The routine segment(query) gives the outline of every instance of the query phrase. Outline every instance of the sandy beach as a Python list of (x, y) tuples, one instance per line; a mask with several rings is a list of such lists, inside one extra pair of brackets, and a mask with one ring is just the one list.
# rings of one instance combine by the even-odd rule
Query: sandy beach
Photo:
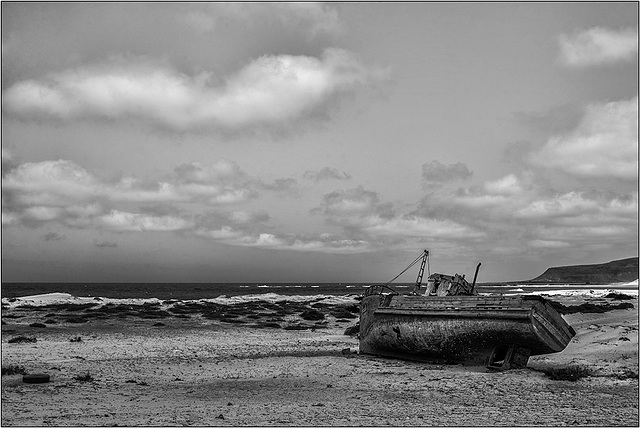
[[(147, 302), (146, 307), (135, 302), (124, 305), (86, 300), (74, 302), (76, 309), (69, 310), (63, 295), (44, 306), (31, 302), (3, 300), (2, 366), (21, 365), (30, 373), (48, 373), (52, 381), (41, 384), (23, 383), (21, 374), (2, 375), (2, 425), (7, 426), (256, 426), (461, 426), (638, 426), (638, 315), (637, 295), (627, 300), (634, 308), (609, 310), (602, 313), (579, 312), (563, 315), (578, 333), (564, 352), (530, 358), (528, 369), (489, 373), (485, 368), (420, 363), (358, 355), (358, 337), (343, 334), (346, 328), (355, 325), (354, 301), (253, 302), (226, 306), (179, 302)], [(599, 306), (616, 305), (622, 301), (598, 296), (563, 294), (552, 299), (567, 306), (588, 302)], [(586, 368), (590, 374), (576, 381), (553, 379), (544, 372), (578, 365)], [(37, 342), (9, 343), (12, 337), (35, 337)], [(311, 320), (319, 311), (324, 317)]]

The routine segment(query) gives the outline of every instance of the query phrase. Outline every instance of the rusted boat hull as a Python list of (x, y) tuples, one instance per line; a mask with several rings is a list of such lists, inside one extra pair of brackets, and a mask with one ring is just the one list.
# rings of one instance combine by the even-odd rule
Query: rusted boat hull
[(529, 356), (562, 351), (576, 333), (546, 300), (537, 296), (450, 296), (444, 297), (373, 294), (363, 298), (361, 302), (360, 327), (360, 353), (371, 354), (407, 359), (455, 362), (470, 365), (484, 365), (503, 369), (526, 366)]

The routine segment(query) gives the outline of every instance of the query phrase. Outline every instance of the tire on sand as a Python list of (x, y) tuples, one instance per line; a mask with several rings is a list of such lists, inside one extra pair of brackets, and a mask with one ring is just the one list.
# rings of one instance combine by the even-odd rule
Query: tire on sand
[(23, 382), (26, 383), (46, 383), (50, 381), (50, 376), (49, 374), (45, 374), (39, 373), (41, 374), (31, 374), (23, 375)]

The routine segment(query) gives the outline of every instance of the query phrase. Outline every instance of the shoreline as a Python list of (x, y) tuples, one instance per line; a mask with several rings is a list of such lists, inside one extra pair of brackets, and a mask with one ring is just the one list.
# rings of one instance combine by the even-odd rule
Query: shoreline
[[(178, 286), (174, 283), (79, 283), (2, 283), (2, 297), (9, 299), (62, 292), (76, 296), (107, 299), (139, 298), (169, 300), (173, 299), (188, 300), (208, 299), (223, 296), (241, 296), (255, 294), (268, 294), (273, 293), (293, 296), (326, 295), (341, 296), (362, 294), (370, 283), (349, 284), (345, 283), (324, 283), (320, 284), (310, 283), (237, 284), (221, 283), (185, 283)], [(565, 290), (571, 289), (580, 290), (592, 289), (596, 290), (613, 289), (637, 294), (638, 290), (637, 280), (625, 283), (589, 284), (544, 283), (540, 284), (508, 283), (499, 284), (487, 283), (477, 283), (478, 293), (519, 293), (535, 291), (545, 291), (550, 289)], [(408, 292), (414, 287), (414, 283), (395, 283), (393, 287), (402, 292)]]

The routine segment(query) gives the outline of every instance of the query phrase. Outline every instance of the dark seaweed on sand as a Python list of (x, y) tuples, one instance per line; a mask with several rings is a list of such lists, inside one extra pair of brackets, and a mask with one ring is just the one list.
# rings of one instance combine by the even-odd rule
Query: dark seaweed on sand
[(221, 316), (220, 321), (228, 323), (244, 324), (246, 321), (241, 319), (235, 318), (222, 317)]
[(308, 309), (303, 311), (300, 315), (303, 319), (312, 321), (315, 320), (321, 320), (325, 318), (325, 314), (320, 311), (313, 309)]
[(175, 314), (192, 314), (196, 313), (209, 314), (213, 314), (219, 312), (221, 309), (222, 305), (217, 304), (209, 302), (183, 302), (175, 304), (167, 311)]
[(8, 343), (34, 343), (38, 340), (34, 337), (18, 336), (12, 338), (8, 340)]
[(583, 378), (588, 377), (594, 375), (591, 369), (587, 367), (578, 365), (574, 365), (566, 367), (558, 368), (551, 368), (544, 370), (544, 371), (549, 378), (553, 380), (559, 380), (576, 381)]
[(634, 304), (627, 302), (616, 304), (597, 304), (586, 302), (579, 305), (574, 305), (566, 306), (558, 302), (550, 301), (551, 305), (561, 314), (584, 313), (602, 313), (614, 310), (625, 309), (634, 309)]
[(303, 324), (291, 324), (293, 325), (288, 325), (283, 328), (286, 330), (306, 330), (314, 328), (314, 326)]
[(267, 322), (260, 322), (256, 324), (251, 325), (251, 327), (258, 328), (281, 328), (281, 326), (279, 323), (275, 322), (265, 321)]
[(28, 374), (28, 372), (25, 367), (15, 364), (10, 364), (6, 366), (3, 365), (1, 369), (1, 376), (10, 375), (20, 374), (24, 375)]
[(121, 318), (130, 316), (148, 319), (165, 318), (171, 316), (171, 314), (161, 309), (159, 303), (147, 303), (140, 305), (119, 304), (117, 305), (109, 304), (93, 309), (86, 310), (85, 317), (88, 318), (99, 318), (104, 319), (109, 317), (109, 315), (115, 315)]
[(622, 293), (615, 292), (611, 292), (603, 297), (615, 300), (633, 300), (636, 298), (633, 296)]
[(92, 375), (88, 372), (87, 372), (84, 374), (75, 376), (74, 379), (81, 382), (92, 382), (95, 380)]
[(46, 307), (42, 306), (36, 306), (28, 305), (26, 306), (19, 306), (14, 309), (16, 310), (23, 311), (27, 311), (31, 312), (35, 311), (37, 312), (46, 310)]
[(359, 321), (356, 325), (348, 327), (344, 332), (344, 335), (351, 336), (357, 336), (359, 333), (360, 329), (360, 325)]
[[(231, 304), (224, 304), (208, 301), (186, 301), (170, 300), (163, 302), (148, 302), (141, 304), (109, 303), (101, 304), (96, 302), (80, 304), (68, 303), (52, 304), (39, 307), (30, 306), (15, 308), (25, 310), (46, 310), (50, 312), (43, 317), (47, 318), (46, 324), (54, 324), (58, 322), (79, 324), (94, 320), (114, 318), (124, 318), (161, 319), (170, 317), (187, 318), (197, 315), (205, 319), (232, 324), (245, 324), (258, 328), (284, 328), (292, 330), (300, 330), (326, 328), (326, 316), (331, 315), (339, 322), (344, 323), (356, 318), (359, 311), (359, 304), (337, 305), (323, 302), (324, 297), (305, 302), (286, 300), (278, 302), (270, 302), (258, 300)], [(316, 321), (315, 325), (303, 323), (285, 323), (284, 316), (297, 315), (305, 321)], [(7, 314), (6, 318), (18, 318), (23, 315)], [(39, 325), (45, 327), (44, 323)]]
[(99, 305), (99, 303), (85, 303), (81, 304), (75, 303), (61, 303), (57, 304), (51, 304), (40, 306), (41, 310), (57, 312), (67, 311), (68, 312), (76, 312), (91, 308)]
[(30, 327), (39, 328), (46, 328), (46, 325), (42, 323), (36, 322), (29, 324)]
[(337, 318), (346, 319), (352, 319), (357, 317), (357, 316), (346, 308), (344, 307), (339, 307), (330, 311), (331, 315)]
[(260, 301), (244, 302), (231, 305), (225, 305), (208, 302), (184, 302), (176, 303), (171, 307), (166, 310), (174, 315), (187, 315), (200, 314), (204, 319), (218, 320), (229, 323), (242, 323), (247, 322), (239, 318), (244, 317), (253, 320), (268, 317), (289, 315), (299, 313), (303, 314), (314, 319), (324, 319), (324, 314), (318, 311), (311, 310), (303, 303), (284, 301), (286, 302), (275, 303)]
[(81, 324), (79, 323), (84, 323), (88, 322), (88, 319), (80, 317), (72, 317), (74, 318), (69, 318), (65, 320), (65, 322), (72, 323)]

